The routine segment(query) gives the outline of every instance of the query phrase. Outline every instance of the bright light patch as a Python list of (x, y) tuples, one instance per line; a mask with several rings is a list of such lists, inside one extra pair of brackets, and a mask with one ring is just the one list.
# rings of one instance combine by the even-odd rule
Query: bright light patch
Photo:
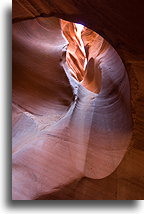
[(77, 32), (76, 33), (80, 40), (81, 40), (81, 33), (83, 29), (84, 26), (81, 24), (79, 24), (75, 23), (76, 29), (77, 27)]
[(84, 26), (81, 24), (76, 24), (78, 23), (75, 24), (77, 28), (77, 32), (80, 36), (82, 30)]
[[(77, 32), (76, 33), (79, 39), (81, 46), (82, 50), (84, 54), (85, 55), (85, 51), (83, 42), (81, 37), (81, 33), (84, 27), (82, 24), (79, 24), (75, 23), (76, 29), (77, 27)], [(87, 62), (86, 56), (85, 56), (84, 69), (85, 69)]]

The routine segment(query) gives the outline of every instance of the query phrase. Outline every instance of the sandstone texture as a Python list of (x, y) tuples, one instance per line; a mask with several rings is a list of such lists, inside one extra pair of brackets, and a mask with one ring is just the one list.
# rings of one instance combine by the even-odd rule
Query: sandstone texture
[[(142, 27), (144, 17), (141, 0), (139, 4), (134, 1), (103, 1), (61, 0), (57, 1), (13, 0), (13, 97), (12, 120), (13, 124), (12, 185), (13, 200), (65, 200), (93, 200), (110, 199), (115, 200), (144, 199), (144, 144), (144, 78), (143, 74), (144, 64), (144, 33)], [(83, 29), (78, 34), (78, 26), (74, 23), (80, 23), (84, 25)]]

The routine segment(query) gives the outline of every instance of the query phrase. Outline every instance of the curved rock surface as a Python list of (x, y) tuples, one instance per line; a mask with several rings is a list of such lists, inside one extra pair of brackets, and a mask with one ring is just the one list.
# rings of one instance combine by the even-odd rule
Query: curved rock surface
[[(13, 99), (15, 116), (13, 130), (14, 135), (13, 140), (13, 179), (14, 189), (13, 191), (15, 199), (32, 199), (44, 193), (42, 192), (50, 193), (61, 185), (69, 183), (75, 179), (79, 179), (84, 176), (96, 179), (106, 177), (115, 170), (122, 158), (128, 146), (131, 133), (131, 120), (128, 78), (124, 67), (119, 57), (112, 47), (106, 43), (101, 45), (106, 45), (106, 48), (98, 48), (100, 52), (95, 55), (94, 51), (87, 50), (89, 54), (88, 60), (88, 64), (84, 78), (80, 83), (73, 79), (66, 64), (66, 59), (63, 53), (63, 49), (67, 43), (64, 39), (60, 30), (60, 24), (58, 18), (51, 18), (43, 19), (39, 18), (31, 21), (24, 21), (13, 25), (14, 42), (15, 41), (13, 50), (14, 56), (14, 72)], [(98, 71), (102, 77), (102, 86), (99, 94), (94, 93), (97, 82)], [(64, 98), (71, 102), (69, 108), (64, 105)], [(33, 187), (29, 188), (29, 184), (35, 180)], [(71, 100), (71, 94), (73, 90), (74, 100)], [(95, 63), (100, 59), (99, 66)], [(90, 81), (90, 85), (83, 86)], [(99, 39), (94, 42), (98, 45)], [(98, 49), (92, 44), (94, 49)], [(78, 62), (78, 54), (76, 59)], [(86, 36), (85, 43), (87, 43)], [(93, 88), (91, 85), (92, 80)]]
[[(112, 179), (107, 178), (116, 188), (115, 183), (118, 179), (113, 172), (119, 164), (128, 148), (130, 142), (132, 126), (130, 99), (129, 83), (126, 70), (120, 58), (112, 46), (106, 42), (103, 38), (91, 30), (85, 27), (82, 33), (82, 39), (86, 50), (82, 50), (75, 31), (75, 25), (72, 23), (66, 23), (71, 26), (68, 40), (65, 29), (57, 18), (34, 18), (42, 14), (49, 15), (54, 13), (63, 18), (74, 21), (74, 13), (78, 19), (85, 20), (77, 7), (73, 6), (73, 1), (68, 1), (63, 8), (61, 3), (53, 2), (51, 6), (46, 2), (32, 4), (32, 1), (28, 2), (14, 1), (14, 7), (18, 8), (17, 3), (22, 13), (14, 10), (13, 39), (13, 187), (13, 200), (20, 200), (47, 199), (101, 199), (101, 197), (108, 199), (116, 199), (107, 193), (97, 195), (90, 189), (95, 186), (97, 192), (105, 187), (106, 181), (102, 186), (97, 184), (107, 176), (112, 176)], [(129, 45), (125, 45), (126, 51), (121, 47), (117, 49), (121, 55), (129, 71), (130, 60), (137, 59), (131, 51), (135, 44), (129, 50)], [(67, 7), (71, 5), (73, 14), (67, 14)], [(134, 84), (132, 88), (132, 94), (138, 92)], [(134, 71), (129, 80), (137, 79)], [(136, 98), (132, 97), (132, 103), (134, 103), (137, 109), (139, 105), (135, 103)], [(141, 59), (141, 48), (137, 48), (137, 53)], [(66, 196), (68, 191), (65, 187), (67, 184), (70, 191), (69, 196)], [(87, 59), (87, 65), (85, 69), (84, 63), (86, 57)], [(141, 110), (137, 110), (136, 114), (142, 114)], [(125, 199), (120, 194), (115, 197)], [(140, 74), (142, 65), (138, 64)], [(134, 135), (138, 136), (135, 132), (136, 128), (134, 123)], [(91, 194), (83, 193), (89, 189)], [(58, 13), (60, 7), (63, 13)], [(95, 182), (91, 179), (101, 179)], [(21, 18), (30, 20), (21, 21)], [(115, 46), (115, 40), (111, 43)], [(137, 66), (137, 61), (135, 61), (135, 66)], [(75, 196), (71, 193), (75, 191)], [(66, 49), (69, 41), (67, 52)], [(76, 40), (72, 42), (72, 38)], [(67, 40), (63, 37), (66, 36)]]

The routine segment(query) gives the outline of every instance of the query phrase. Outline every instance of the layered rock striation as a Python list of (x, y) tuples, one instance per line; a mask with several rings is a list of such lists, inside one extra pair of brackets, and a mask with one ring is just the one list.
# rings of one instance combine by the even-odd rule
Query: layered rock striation
[[(100, 4), (96, 5), (93, 1), (75, 3), (69, 0), (64, 4), (60, 2), (42, 1), (41, 3), (30, 1), (14, 1), (13, 8), (13, 128), (13, 200), (68, 199), (130, 199), (143, 197), (142, 187), (137, 186), (141, 181), (143, 186), (142, 174), (143, 134), (143, 112), (141, 107), (143, 103), (143, 78), (142, 71), (143, 67), (142, 42), (140, 47), (137, 41), (130, 32), (136, 32), (134, 27), (128, 26), (124, 37), (122, 37), (125, 27), (121, 23), (121, 19), (115, 12), (115, 6), (113, 2), (113, 10), (110, 6)], [(73, 22), (78, 22), (86, 24), (81, 33), (81, 40), (78, 36), (76, 26)], [(83, 16), (85, 9), (79, 4), (87, 6), (88, 16)], [(111, 12), (111, 16), (107, 17), (99, 11)], [(120, 33), (114, 34), (116, 30), (115, 20), (116, 16), (118, 21), (117, 28)], [(127, 14), (123, 11), (124, 18), (131, 17), (131, 11)], [(132, 117), (133, 115), (134, 126), (132, 139)], [(63, 18), (72, 22), (65, 21), (51, 16)], [(141, 40), (142, 32), (137, 39)], [(92, 32), (88, 27), (96, 31)], [(135, 194), (137, 187), (139, 192)], [(102, 34), (103, 38), (96, 32)], [(131, 113), (131, 103), (132, 105), (132, 116)], [(135, 180), (135, 187), (132, 180)], [(117, 6), (121, 10), (121, 5)]]

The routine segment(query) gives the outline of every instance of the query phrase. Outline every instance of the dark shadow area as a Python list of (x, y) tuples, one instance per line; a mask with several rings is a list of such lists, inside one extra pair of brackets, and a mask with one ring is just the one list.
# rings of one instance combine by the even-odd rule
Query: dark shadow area
[(4, 104), (6, 109), (5, 122), (5, 163), (6, 169), (7, 169), (5, 177), (6, 179), (6, 185), (5, 189), (6, 193), (6, 203), (11, 200), (11, 176), (11, 163), (12, 151), (11, 147), (12, 137), (12, 103), (11, 105), (12, 101), (12, 13), (11, 8), (7, 8), (7, 9), (5, 12), (5, 31), (6, 41), (4, 55), (5, 53), (4, 59), (5, 57), (5, 62), (4, 62), (6, 70), (4, 71), (5, 73), (6, 88), (5, 89), (5, 97)]
[(129, 209), (138, 207), (138, 201), (126, 200), (117, 201), (113, 200), (45, 200), (47, 201), (43, 200), (41, 201), (36, 201), (38, 202), (32, 201), (8, 201), (7, 204), (10, 208), (14, 208), (18, 207), (25, 208), (23, 207), (31, 208), (35, 207), (40, 208), (59, 208), (66, 208), (74, 206), (74, 208), (82, 208), (80, 207), (92, 209), (95, 208), (116, 208), (120, 209), (122, 208)]

